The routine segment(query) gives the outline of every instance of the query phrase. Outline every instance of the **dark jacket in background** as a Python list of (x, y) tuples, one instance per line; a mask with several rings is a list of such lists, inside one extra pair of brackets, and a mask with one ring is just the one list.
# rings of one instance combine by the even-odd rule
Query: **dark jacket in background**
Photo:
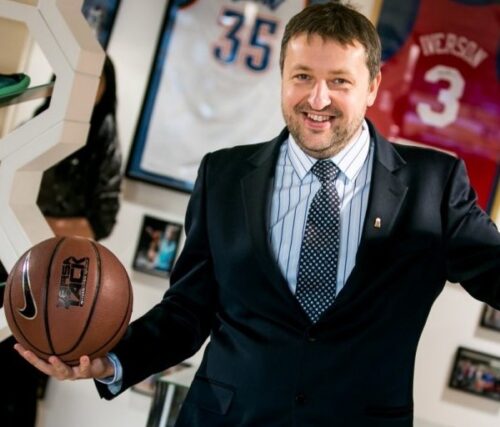
[(106, 237), (111, 233), (116, 220), (116, 216), (119, 209), (119, 199), (121, 179), (121, 154), (117, 136), (116, 123), (112, 114), (108, 114), (103, 119), (98, 129), (92, 128), (86, 145), (44, 173), (38, 198), (37, 203), (45, 216), (62, 217), (86, 217), (94, 232), (96, 241)]
[[(90, 122), (90, 129), (86, 145), (68, 157), (44, 172), (37, 203), (44, 215), (63, 218), (68, 217), (87, 217), (95, 235), (95, 240), (99, 240), (108, 236), (111, 232), (116, 221), (116, 216), (120, 205), (119, 198), (121, 182), (121, 153), (117, 130), (116, 117), (116, 89), (114, 68), (110, 59), (106, 58), (103, 70), (103, 75), (106, 82), (106, 88), (99, 102), (95, 105)], [(49, 106), (50, 100), (48, 100), (36, 110), (35, 115), (39, 114)]]

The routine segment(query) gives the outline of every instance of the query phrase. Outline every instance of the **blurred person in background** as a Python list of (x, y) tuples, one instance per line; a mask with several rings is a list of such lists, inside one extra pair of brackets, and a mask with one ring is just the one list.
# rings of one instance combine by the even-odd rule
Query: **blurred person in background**
[[(44, 172), (37, 203), (56, 236), (81, 236), (97, 240), (108, 237), (112, 232), (120, 205), (119, 198), (122, 178), (121, 171), (122, 160), (116, 120), (116, 112), (117, 104), (115, 70), (110, 58), (106, 57), (96, 97), (96, 102), (91, 118), (87, 143), (81, 148)], [(33, 427), (36, 421), (37, 398), (43, 397), (46, 385), (47, 377), (17, 355), (13, 348), (15, 340), (12, 336), (0, 343), (0, 359), (6, 368), (0, 384), (0, 426), (5, 427)], [(34, 112), (35, 116), (49, 108), (51, 98), (47, 98), (43, 104)], [(7, 273), (0, 263), (0, 282), (6, 282)], [(0, 307), (3, 306), (3, 287), (0, 291)]]

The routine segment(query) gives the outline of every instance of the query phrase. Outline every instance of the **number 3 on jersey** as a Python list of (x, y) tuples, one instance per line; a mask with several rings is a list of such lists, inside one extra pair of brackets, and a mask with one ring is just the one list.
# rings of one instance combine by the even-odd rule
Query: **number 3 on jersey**
[(213, 50), (213, 54), (218, 61), (224, 64), (231, 64), (239, 61), (241, 56), (243, 56), (243, 65), (253, 71), (260, 72), (266, 70), (269, 64), (269, 60), (271, 51), (270, 43), (266, 43), (265, 36), (275, 34), (278, 26), (277, 22), (257, 16), (254, 21), (248, 40), (244, 40), (246, 34), (243, 30), (245, 26), (245, 15), (238, 11), (226, 9), (219, 18), (220, 25), (227, 27), (227, 31), (221, 41), (217, 44)]
[(454, 122), (458, 115), (460, 105), (459, 101), (464, 92), (465, 84), (464, 78), (458, 70), (449, 66), (439, 65), (432, 68), (426, 72), (424, 77), (427, 82), (434, 83), (441, 81), (445, 81), (449, 83), (449, 87), (440, 90), (438, 94), (438, 100), (443, 106), (442, 112), (434, 111), (429, 104), (422, 103), (418, 103), (416, 109), (420, 118), (423, 123), (437, 127), (444, 127)]

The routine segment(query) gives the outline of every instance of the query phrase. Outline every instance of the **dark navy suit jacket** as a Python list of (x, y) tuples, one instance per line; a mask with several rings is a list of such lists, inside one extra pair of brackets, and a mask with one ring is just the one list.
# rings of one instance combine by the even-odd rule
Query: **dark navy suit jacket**
[[(275, 166), (280, 145), (287, 137), (287, 130), (271, 142), (222, 150), (204, 157), (189, 205), (186, 222), (187, 241), (171, 277), (171, 287), (161, 302), (144, 316), (131, 324), (125, 338), (114, 350), (123, 364), (125, 389), (150, 374), (177, 363), (196, 352), (207, 337), (211, 338), (178, 420), (177, 426), (244, 426), (407, 427), (412, 425), (413, 413), (412, 387), (415, 355), (419, 338), (432, 305), (447, 280), (458, 282), (474, 297), (500, 309), (500, 235), (488, 216), (477, 207), (462, 161), (434, 150), (391, 144), (379, 135), (370, 123), (370, 131), (375, 143), (374, 167), (368, 207), (355, 267), (342, 291), (317, 324), (312, 325), (292, 294), (273, 257), (267, 226)], [(100, 393), (107, 398), (113, 397), (101, 384)], [(374, 227), (376, 218), (380, 219), (381, 228)]]

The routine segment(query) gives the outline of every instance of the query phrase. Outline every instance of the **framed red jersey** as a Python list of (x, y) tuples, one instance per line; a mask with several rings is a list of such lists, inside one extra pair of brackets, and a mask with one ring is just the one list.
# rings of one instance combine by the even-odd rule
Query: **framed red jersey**
[(402, 140), (431, 146), (455, 153), (465, 161), (472, 184), (477, 193), (479, 204), (491, 213), (498, 204), (495, 198), (500, 192), (498, 188), (500, 165), (500, 86), (499, 82), (500, 56), (500, 2), (495, 0), (415, 0), (404, 2), (393, 0), (384, 0), (377, 26), (382, 41), (383, 49), (382, 81), (376, 103), (367, 113), (382, 133), (394, 141)]

